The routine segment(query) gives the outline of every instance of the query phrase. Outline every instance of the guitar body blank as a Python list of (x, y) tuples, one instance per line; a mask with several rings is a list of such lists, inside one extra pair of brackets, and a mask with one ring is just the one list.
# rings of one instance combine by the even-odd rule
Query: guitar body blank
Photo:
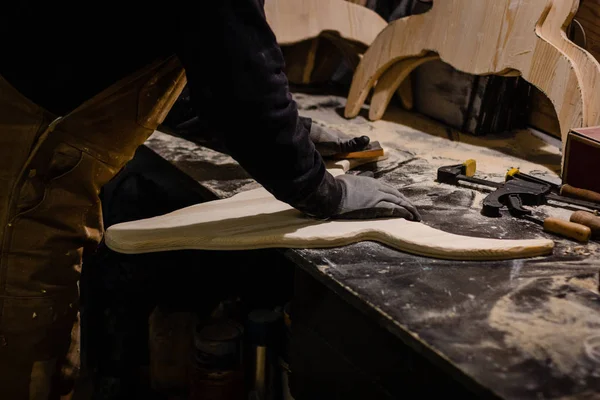
[[(390, 219), (343, 221), (339, 220), (316, 220), (307, 217), (287, 204), (278, 200), (263, 188), (241, 193), (227, 199), (199, 204), (157, 217), (113, 225), (107, 229), (105, 237), (107, 246), (117, 252), (131, 254), (188, 249), (217, 250), (239, 250), (269, 248), (326, 248), (342, 246), (361, 241), (376, 241), (409, 253), (436, 258), (458, 260), (500, 260), (538, 256), (550, 254), (554, 246), (554, 241), (544, 239), (522, 240), (506, 240), (479, 238), (457, 235), (438, 230), (421, 223), (395, 218)], [(349, 169), (366, 162), (363, 160), (342, 160), (330, 166), (329, 172), (335, 175), (342, 174)]]

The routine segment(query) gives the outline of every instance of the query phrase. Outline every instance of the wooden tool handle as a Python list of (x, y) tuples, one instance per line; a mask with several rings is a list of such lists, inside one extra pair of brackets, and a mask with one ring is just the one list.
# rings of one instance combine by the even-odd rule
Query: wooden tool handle
[(543, 227), (545, 231), (561, 235), (581, 242), (588, 242), (591, 236), (591, 231), (589, 227), (577, 223), (571, 222), (565, 220), (554, 218), (546, 218), (543, 223)]
[(589, 190), (584, 189), (576, 188), (565, 183), (560, 190), (560, 194), (564, 196), (578, 198), (600, 203), (600, 193)]
[(572, 222), (587, 226), (591, 229), (593, 236), (598, 236), (600, 233), (600, 217), (588, 212), (582, 211), (577, 211), (572, 214), (570, 220)]

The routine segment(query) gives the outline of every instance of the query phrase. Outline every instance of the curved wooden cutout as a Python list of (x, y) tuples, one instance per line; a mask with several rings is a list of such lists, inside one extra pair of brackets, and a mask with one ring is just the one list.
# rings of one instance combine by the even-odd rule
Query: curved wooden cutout
[[(551, 254), (555, 242), (543, 239), (525, 240), (504, 240), (479, 238), (455, 235), (432, 228), (424, 224), (395, 218), (391, 219), (352, 221), (327, 221), (308, 218), (287, 204), (275, 199), (264, 187), (241, 193), (227, 199), (208, 202), (189, 207), (158, 217), (113, 225), (107, 229), (105, 237), (107, 246), (117, 252), (131, 254), (188, 249), (217, 250), (239, 250), (265, 248), (325, 248), (342, 246), (365, 240), (377, 241), (403, 251), (429, 257), (457, 260), (497, 260), (530, 257)], [(343, 169), (331, 170), (332, 174), (343, 173)]]
[(358, 4), (354, 4), (343, 0), (266, 0), (265, 7), (266, 18), (280, 45), (284, 45), (296, 43), (309, 39), (317, 38), (323, 32), (330, 31), (337, 32), (343, 39), (369, 46), (380, 32), (387, 26), (387, 21), (373, 11)]
[(545, 21), (553, 1), (524, 0), (517, 2), (510, 0), (446, 0), (435, 3), (429, 12), (393, 21), (384, 29), (364, 55), (354, 75), (345, 111), (346, 117), (351, 118), (356, 116), (374, 84), (389, 67), (400, 60), (411, 57), (421, 57), (430, 51), (438, 53), (443, 61), (464, 72), (478, 75), (501, 74), (515, 70), (520, 71), (523, 78), (541, 90), (552, 100), (560, 122), (563, 144), (570, 129), (583, 126), (583, 100), (581, 88), (572, 62), (552, 45), (539, 37), (534, 28), (549, 23), (548, 30), (560, 30), (562, 26), (552, 26), (553, 20)]
[[(569, 40), (566, 31), (578, 10), (579, 4), (579, 0), (555, 0), (554, 5), (546, 17), (547, 22), (539, 27), (537, 31), (538, 35), (543, 38), (554, 46), (569, 58), (574, 65), (583, 93), (584, 103), (583, 114), (584, 126), (596, 126), (600, 125), (600, 64), (593, 55)], [(555, 26), (561, 26), (561, 29), (550, 29)]]
[(404, 81), (400, 84), (396, 92), (399, 97), (402, 107), (407, 110), (412, 110), (414, 106), (414, 100), (413, 93), (412, 80), (411, 75), (408, 75)]
[(403, 81), (408, 78), (411, 72), (419, 66), (427, 62), (440, 59), (438, 55), (431, 55), (422, 57), (405, 59), (396, 63), (382, 74), (375, 87), (373, 95), (370, 103), (369, 120), (378, 120), (382, 118), (390, 101)]
[(315, 64), (316, 55), (319, 43), (319, 38), (314, 38), (316, 39), (312, 39), (311, 45), (308, 53), (306, 59), (305, 67), (303, 71), (302, 78), (302, 84), (306, 84), (310, 83), (310, 79), (314, 70)]
[(352, 3), (361, 5), (362, 6), (366, 6), (367, 0), (345, 0)]

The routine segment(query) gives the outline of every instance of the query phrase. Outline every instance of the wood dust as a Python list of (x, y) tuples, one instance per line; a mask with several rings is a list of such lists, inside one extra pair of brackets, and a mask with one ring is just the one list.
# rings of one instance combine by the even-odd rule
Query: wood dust
[(566, 282), (564, 277), (549, 278), (549, 283), (543, 294), (539, 290), (528, 293), (527, 288), (533, 282), (529, 279), (518, 289), (500, 299), (491, 310), (488, 321), (490, 326), (505, 334), (504, 339), (506, 345), (516, 349), (523, 354), (522, 360), (514, 360), (518, 363), (532, 358), (545, 365), (551, 364), (555, 369), (565, 375), (584, 378), (590, 374), (600, 374), (600, 360), (595, 353), (596, 349), (589, 346), (600, 333), (600, 314), (597, 308), (565, 298), (569, 290), (587, 290), (572, 282)]

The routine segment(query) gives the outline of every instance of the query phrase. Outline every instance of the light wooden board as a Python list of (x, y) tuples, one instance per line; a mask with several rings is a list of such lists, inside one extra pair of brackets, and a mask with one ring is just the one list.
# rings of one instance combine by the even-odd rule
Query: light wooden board
[[(505, 240), (478, 238), (456, 235), (432, 228), (422, 223), (395, 218), (391, 219), (351, 221), (331, 220), (327, 221), (311, 219), (287, 204), (275, 199), (264, 187), (244, 192), (227, 199), (208, 202), (185, 208), (162, 216), (114, 225), (108, 228), (105, 237), (106, 245), (114, 251), (130, 254), (190, 249), (213, 250), (241, 250), (267, 248), (326, 248), (342, 246), (365, 240), (376, 241), (406, 252), (436, 258), (459, 260), (497, 260), (530, 257), (550, 254), (554, 246), (554, 241), (542, 239), (522, 240)], [(340, 162), (337, 169), (327, 169), (334, 175), (342, 174), (353, 164)]]
[[(579, 0), (554, 0), (554, 4), (549, 11), (546, 19), (546, 23), (542, 24), (538, 27), (538, 35), (553, 45), (570, 59), (573, 65), (581, 86), (583, 93), (584, 104), (583, 113), (583, 122), (584, 126), (596, 126), (600, 125), (600, 64), (590, 53), (578, 46), (568, 39), (566, 29), (571, 22), (579, 7)], [(555, 29), (558, 25), (561, 29)]]
[(344, 39), (368, 46), (373, 42), (375, 38), (387, 25), (387, 21), (373, 11), (360, 5), (342, 0), (266, 0), (265, 5), (266, 18), (280, 45), (291, 44), (318, 37), (323, 32), (335, 32)]
[[(581, 0), (577, 12), (571, 25), (571, 29), (566, 29), (573, 34), (569, 35), (577, 45), (582, 47), (592, 55), (596, 60), (600, 60), (600, 0)], [(532, 104), (532, 109), (530, 119), (530, 123), (533, 127), (558, 137), (560, 137), (560, 128), (554, 108), (551, 102), (542, 94), (537, 91), (533, 93)]]
[[(335, 46), (350, 68), (354, 71), (360, 60), (360, 54), (364, 53), (380, 31), (387, 26), (387, 22), (375, 12), (364, 7), (362, 2), (350, 2), (343, 0), (270, 0), (265, 3), (265, 11), (268, 23), (273, 31), (280, 46), (287, 47), (309, 41), (311, 45), (305, 52), (302, 48), (297, 48), (305, 56), (299, 57), (294, 53), (291, 60), (286, 58), (286, 67), (289, 73), (290, 82), (306, 84), (312, 84), (317, 61), (321, 64), (327, 60), (317, 60), (317, 56), (320, 45), (325, 40)], [(287, 48), (286, 54), (294, 51)], [(301, 63), (294, 66), (294, 62)], [(320, 80), (315, 76), (316, 82)]]
[(583, 94), (573, 63), (554, 46), (539, 36), (535, 31), (546, 23), (550, 24), (544, 30), (559, 30), (563, 27), (553, 25), (554, 20), (545, 20), (553, 1), (535, 0), (446, 0), (434, 3), (432, 9), (426, 13), (407, 17), (390, 23), (380, 34), (363, 57), (354, 75), (345, 112), (346, 117), (351, 118), (358, 114), (370, 90), (385, 71), (397, 62), (406, 58), (421, 57), (431, 52), (437, 53), (443, 61), (464, 72), (479, 75), (498, 74), (503, 75), (519, 71), (522, 77), (540, 89), (553, 101), (560, 123), (563, 142), (570, 129), (583, 126)]

